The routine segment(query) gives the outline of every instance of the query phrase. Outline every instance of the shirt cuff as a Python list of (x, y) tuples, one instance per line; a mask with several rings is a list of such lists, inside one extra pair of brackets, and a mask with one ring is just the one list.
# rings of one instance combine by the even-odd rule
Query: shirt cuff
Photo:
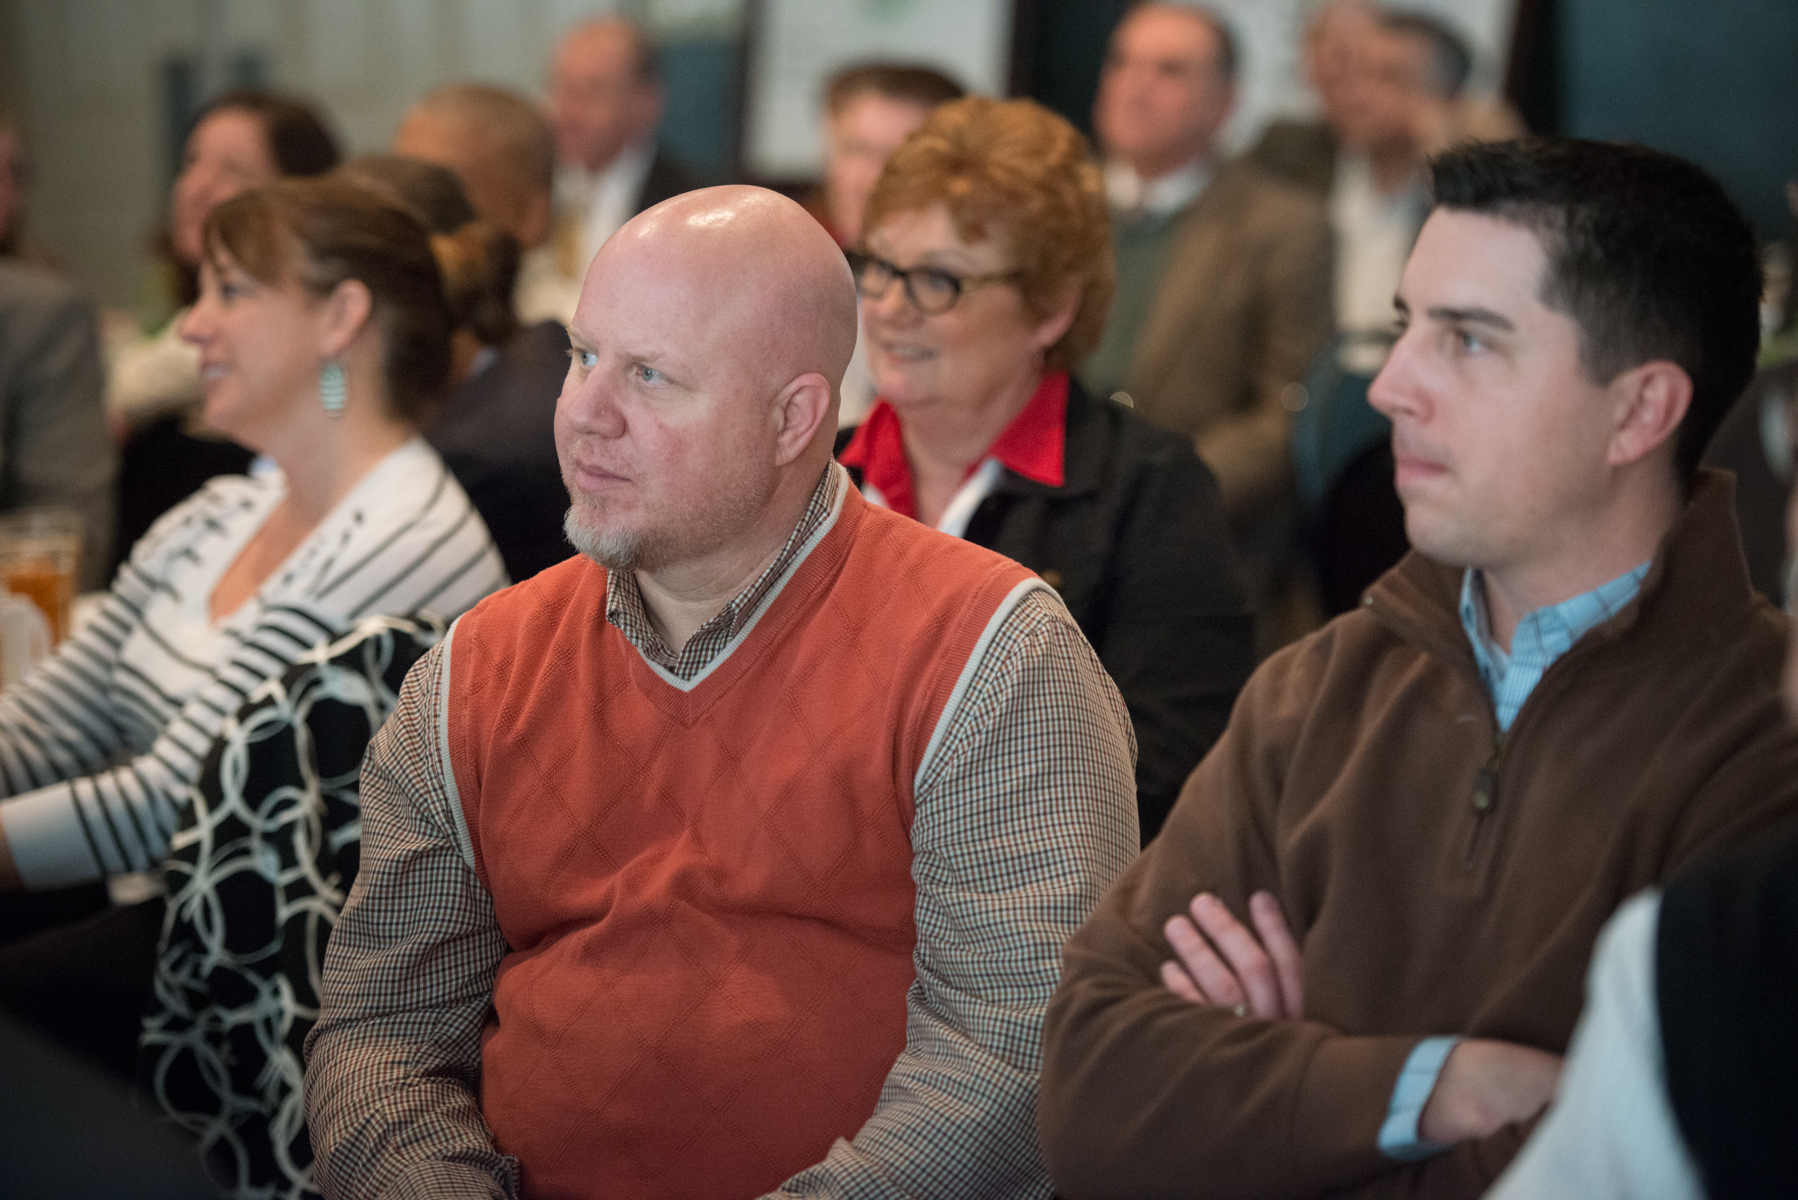
[(38, 890), (91, 881), (109, 872), (106, 864), (98, 862), (83, 834), (69, 787), (54, 784), (9, 798), (0, 807), (0, 821), (17, 871), (26, 890)]
[(1379, 1131), (1378, 1147), (1387, 1157), (1402, 1162), (1417, 1161), (1440, 1152), (1448, 1147), (1421, 1139), (1419, 1131), (1420, 1118), (1448, 1055), (1462, 1039), (1458, 1037), (1430, 1037), (1421, 1041), (1408, 1056), (1392, 1093), (1387, 1116)]

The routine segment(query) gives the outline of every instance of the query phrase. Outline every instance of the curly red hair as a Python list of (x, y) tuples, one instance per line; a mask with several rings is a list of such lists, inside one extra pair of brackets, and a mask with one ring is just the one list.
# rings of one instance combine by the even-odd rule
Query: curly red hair
[(970, 245), (996, 237), (1019, 273), (1017, 285), (1027, 310), (1040, 319), (1059, 309), (1072, 285), (1081, 295), (1074, 321), (1044, 357), (1049, 369), (1071, 369), (1098, 345), (1115, 288), (1115, 271), (1102, 175), (1085, 137), (1066, 120), (1033, 101), (971, 97), (941, 105), (889, 158), (870, 196), (864, 228), (875, 229), (889, 216), (945, 205), (958, 236)]

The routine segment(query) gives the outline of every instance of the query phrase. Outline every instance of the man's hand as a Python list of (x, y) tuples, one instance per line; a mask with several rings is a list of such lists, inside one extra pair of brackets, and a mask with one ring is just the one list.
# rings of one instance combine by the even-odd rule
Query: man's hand
[(1551, 1099), (1564, 1061), (1559, 1056), (1531, 1047), (1491, 1039), (1467, 1039), (1456, 1045), (1447, 1058), (1419, 1121), (1419, 1133), (1424, 1140), (1446, 1145), (1488, 1136), (1507, 1124), (1527, 1120), (1541, 1111)]
[(1163, 930), (1179, 961), (1163, 962), (1160, 973), (1166, 987), (1190, 1002), (1232, 1009), (1239, 1015), (1296, 1019), (1303, 1013), (1303, 957), (1272, 894), (1262, 890), (1250, 898), (1249, 907), (1254, 933), (1237, 920), (1220, 900), (1206, 892), (1195, 897), (1189, 907), (1191, 919), (1181, 914), (1169, 919)]

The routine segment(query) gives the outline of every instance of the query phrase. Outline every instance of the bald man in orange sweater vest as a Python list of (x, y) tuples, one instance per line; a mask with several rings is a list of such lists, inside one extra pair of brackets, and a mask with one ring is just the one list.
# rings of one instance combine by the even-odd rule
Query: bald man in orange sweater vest
[(683, 195), (643, 214), (605, 244), (590, 270), (571, 332), (575, 352), (555, 418), (573, 542), (582, 554), (476, 607), (413, 672), (364, 765), (362, 871), (328, 946), (320, 1020), (308, 1044), (307, 1107), (320, 1186), (334, 1196), (1048, 1196), (1034, 1131), (1040, 1018), (1058, 975), (1060, 946), (1135, 852), (1134, 740), (1123, 702), (1054, 592), (1012, 561), (866, 504), (830, 458), (840, 381), (857, 333), (852, 282), (841, 252), (797, 204), (756, 188), (718, 188)]

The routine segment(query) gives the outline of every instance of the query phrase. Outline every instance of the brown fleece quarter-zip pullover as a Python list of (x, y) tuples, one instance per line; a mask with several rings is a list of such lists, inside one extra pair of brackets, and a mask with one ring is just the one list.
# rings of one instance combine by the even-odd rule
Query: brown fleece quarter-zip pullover
[[(1798, 739), (1787, 731), (1777, 695), (1785, 621), (1750, 589), (1735, 530), (1730, 478), (1708, 472), (1658, 553), (1637, 600), (1585, 636), (1547, 671), (1502, 741), (1456, 609), (1462, 573), (1413, 554), (1376, 584), (1363, 607), (1270, 659), (1247, 684), (1223, 739), (1189, 779), (1161, 836), (1122, 878), (1065, 950), (1065, 974), (1047, 1019), (1040, 1119), (1045, 1152), (1061, 1196), (1478, 1196), (1508, 1161), (1527, 1131), (1517, 1126), (1411, 1165), (1386, 1159), (1375, 1145), (1401, 1065), (1421, 1037), (1446, 1033), (1499, 1038), (1563, 1052), (1581, 1004), (1583, 974), (1600, 926), (1627, 895), (1798, 815)], [(1305, 1020), (1262, 1020), (1185, 1002), (1163, 988), (1156, 968), (1171, 955), (1160, 926), (1201, 891), (1212, 891), (1245, 920), (1248, 896), (1263, 888), (1277, 897), (1304, 952)]]

